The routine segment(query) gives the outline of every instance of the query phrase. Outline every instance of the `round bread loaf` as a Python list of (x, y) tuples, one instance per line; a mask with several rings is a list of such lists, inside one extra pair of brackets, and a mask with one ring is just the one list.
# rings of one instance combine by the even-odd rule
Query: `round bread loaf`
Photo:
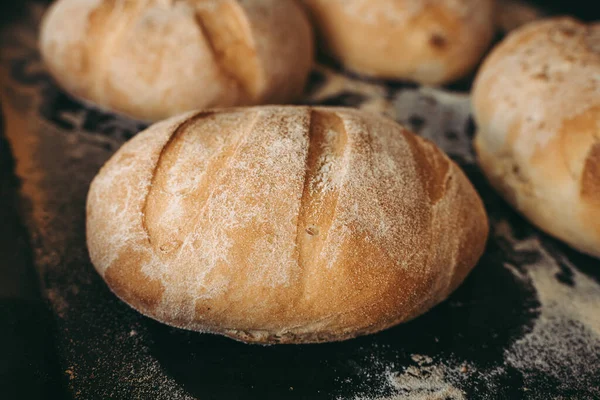
[(426, 84), (444, 84), (465, 76), (474, 69), (492, 40), (495, 30), (493, 10), (495, 0), (303, 0), (311, 15), (325, 49), (348, 68), (364, 75), (383, 78), (415, 81)]
[(485, 62), (476, 80), (473, 95), (473, 107), (479, 131), (475, 143), (480, 164), (491, 182), (510, 203), (541, 229), (586, 253), (600, 257), (600, 24), (586, 25), (570, 18), (561, 18), (532, 23), (517, 30), (498, 46)]
[(351, 109), (278, 106), (196, 112), (158, 123), (129, 141), (108, 161), (91, 184), (87, 205), (87, 242), (92, 262), (111, 289), (125, 302), (146, 315), (173, 326), (222, 334), (245, 342), (286, 343), (335, 341), (375, 332), (417, 316), (446, 298), (463, 280), (483, 252), (488, 230), (486, 213), (475, 190), (460, 169), (433, 144), (412, 134), (391, 120)]
[(305, 13), (294, 0), (58, 0), (46, 14), (41, 29), (40, 45), (43, 58), (50, 72), (67, 92), (103, 107), (146, 121), (155, 121), (187, 111), (202, 108), (291, 102), (301, 95), (313, 62), (313, 34)]

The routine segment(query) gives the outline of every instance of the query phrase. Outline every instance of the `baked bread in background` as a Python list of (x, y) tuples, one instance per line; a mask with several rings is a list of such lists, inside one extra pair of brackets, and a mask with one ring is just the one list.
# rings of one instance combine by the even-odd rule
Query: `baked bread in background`
[(103, 107), (146, 121), (155, 121), (186, 111), (211, 107), (292, 102), (301, 95), (313, 62), (313, 34), (305, 13), (294, 0), (64, 0), (59, 0), (49, 8), (41, 27), (40, 46), (43, 58), (50, 72), (67, 92)]
[(558, 18), (531, 23), (511, 33), (488, 57), (476, 78), (473, 94), (473, 107), (478, 129), (475, 145), (480, 164), (491, 182), (509, 202), (538, 227), (583, 252), (600, 257), (600, 24), (587, 25), (570, 18)]
[(422, 314), (448, 296), (461, 283), (483, 253), (488, 231), (487, 217), (480, 198), (459, 167), (431, 142), (416, 136), (388, 118), (344, 108), (270, 106), (189, 113), (155, 124), (126, 143), (106, 164), (92, 182), (87, 201), (87, 241), (92, 263), (116, 295), (142, 313), (175, 327), (221, 334), (250, 343), (293, 343), (335, 341), (379, 331)]
[(489, 46), (495, 33), (494, 0), (302, 0), (309, 12), (325, 50), (337, 59), (350, 70), (369, 76), (389, 79), (414, 81), (425, 84), (439, 85), (454, 81), (465, 76), (474, 69)]

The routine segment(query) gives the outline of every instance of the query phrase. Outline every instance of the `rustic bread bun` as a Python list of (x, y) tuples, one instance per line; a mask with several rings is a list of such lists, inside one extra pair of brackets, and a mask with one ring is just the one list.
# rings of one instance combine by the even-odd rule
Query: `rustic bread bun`
[(341, 340), (378, 331), (415, 317), (442, 301), (460, 284), (482, 254), (488, 231), (486, 214), (479, 197), (461, 170), (430, 142), (417, 137), (389, 119), (351, 109), (280, 107), (218, 110), (187, 114), (156, 124), (124, 145), (105, 165), (91, 184), (87, 206), (87, 242), (92, 262), (114, 292), (135, 309), (162, 322), (187, 329), (217, 333), (248, 342), (300, 343)]
[(326, 50), (348, 68), (362, 74), (381, 78), (407, 80), (428, 84), (444, 84), (465, 76), (474, 68), (491, 42), (495, 29), (493, 12), (494, 0), (303, 0), (311, 15)]
[(73, 95), (142, 120), (154, 121), (197, 108), (289, 102), (295, 100), (302, 92), (313, 61), (313, 40), (311, 28), (304, 12), (293, 0), (75, 0), (59, 0), (50, 8), (42, 23), (40, 43), (43, 59), (57, 82)]
[(491, 182), (509, 202), (541, 229), (586, 253), (600, 257), (600, 24), (586, 25), (570, 18), (561, 18), (528, 24), (513, 33), (497, 47), (485, 62), (476, 80), (473, 95), (473, 107), (479, 130), (475, 144), (480, 163)]

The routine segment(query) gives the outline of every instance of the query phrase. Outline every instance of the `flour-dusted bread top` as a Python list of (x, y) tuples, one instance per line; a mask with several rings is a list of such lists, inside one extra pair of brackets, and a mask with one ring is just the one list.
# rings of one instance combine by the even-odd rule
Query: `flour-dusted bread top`
[(313, 35), (304, 11), (292, 0), (58, 0), (48, 11), (41, 28), (40, 46), (44, 61), (57, 82), (75, 96), (89, 100), (101, 106), (144, 120), (157, 120), (194, 109), (209, 107), (291, 102), (302, 93), (313, 59)]
[(600, 24), (587, 25), (569, 18), (558, 18), (529, 24), (517, 30), (498, 46), (485, 62), (476, 80), (473, 95), (473, 106), (479, 130), (476, 140), (476, 147), (481, 164), (491, 181), (516, 208), (542, 229), (582, 251), (600, 257)]
[(462, 281), (482, 254), (487, 235), (487, 218), (480, 199), (462, 171), (432, 143), (417, 137), (389, 119), (351, 109), (281, 106), (207, 111), (187, 114), (154, 125), (124, 145), (101, 170), (90, 187), (87, 208), (87, 240), (92, 262), (111, 288), (123, 300), (146, 315), (180, 328), (219, 333), (250, 342), (313, 342), (344, 339), (380, 330), (417, 316), (447, 297)]
[(376, 77), (415, 81), (427, 84), (443, 84), (461, 78), (473, 70), (492, 40), (495, 30), (494, 7), (495, 0), (302, 0), (310, 14), (325, 48), (348, 68), (357, 72)]

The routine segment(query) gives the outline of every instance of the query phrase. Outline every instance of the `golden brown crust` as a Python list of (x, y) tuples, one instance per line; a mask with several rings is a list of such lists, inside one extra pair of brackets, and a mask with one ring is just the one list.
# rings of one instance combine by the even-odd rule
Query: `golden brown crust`
[(600, 138), (595, 143), (591, 148), (587, 156), (581, 178), (581, 197), (584, 203), (584, 208), (582, 211), (582, 219), (586, 227), (595, 237), (600, 238)]
[(586, 199), (588, 199), (596, 205), (600, 206), (600, 139), (591, 148), (586, 158), (581, 180), (581, 196)]
[(193, 109), (269, 103), (283, 103), (293, 101), (301, 95), (313, 61), (313, 41), (312, 32), (303, 10), (292, 0), (207, 0), (203, 1), (183, 0), (110, 0), (59, 0), (51, 6), (42, 23), (40, 42), (41, 53), (48, 68), (60, 85), (69, 93), (110, 109), (144, 120), (155, 121)]
[(328, 51), (350, 69), (363, 74), (382, 78), (408, 80), (429, 84), (444, 84), (463, 77), (474, 68), (491, 42), (495, 30), (493, 0), (303, 0), (320, 35), (320, 39)]
[(493, 51), (484, 64), (476, 79), (473, 92), (473, 107), (479, 130), (475, 145), (480, 164), (491, 182), (509, 202), (540, 228), (576, 248), (591, 255), (600, 256), (600, 193), (597, 189), (596, 164), (600, 108), (600, 24), (587, 25), (570, 18), (558, 18), (527, 24), (513, 33)]
[[(164, 289), (161, 283), (155, 279), (150, 279), (142, 272), (140, 268), (145, 261), (145, 254), (141, 253), (135, 253), (133, 254), (128, 254), (121, 259), (117, 259), (105, 272), (104, 278), (109, 286), (117, 293), (119, 293), (123, 300), (128, 303), (134, 303), (141, 309), (150, 312), (158, 305), (163, 295)], [(130, 283), (135, 281), (135, 286)]]
[(158, 320), (182, 328), (223, 334), (243, 341), (292, 343), (340, 340), (377, 331), (418, 316), (447, 297), (472, 268), (483, 251), (487, 233), (487, 218), (479, 197), (461, 170), (430, 142), (417, 137), (389, 119), (345, 108), (275, 106), (209, 111), (184, 115), (153, 126), (123, 146), (93, 180), (88, 197), (87, 240), (92, 262), (114, 292), (133, 307)]

